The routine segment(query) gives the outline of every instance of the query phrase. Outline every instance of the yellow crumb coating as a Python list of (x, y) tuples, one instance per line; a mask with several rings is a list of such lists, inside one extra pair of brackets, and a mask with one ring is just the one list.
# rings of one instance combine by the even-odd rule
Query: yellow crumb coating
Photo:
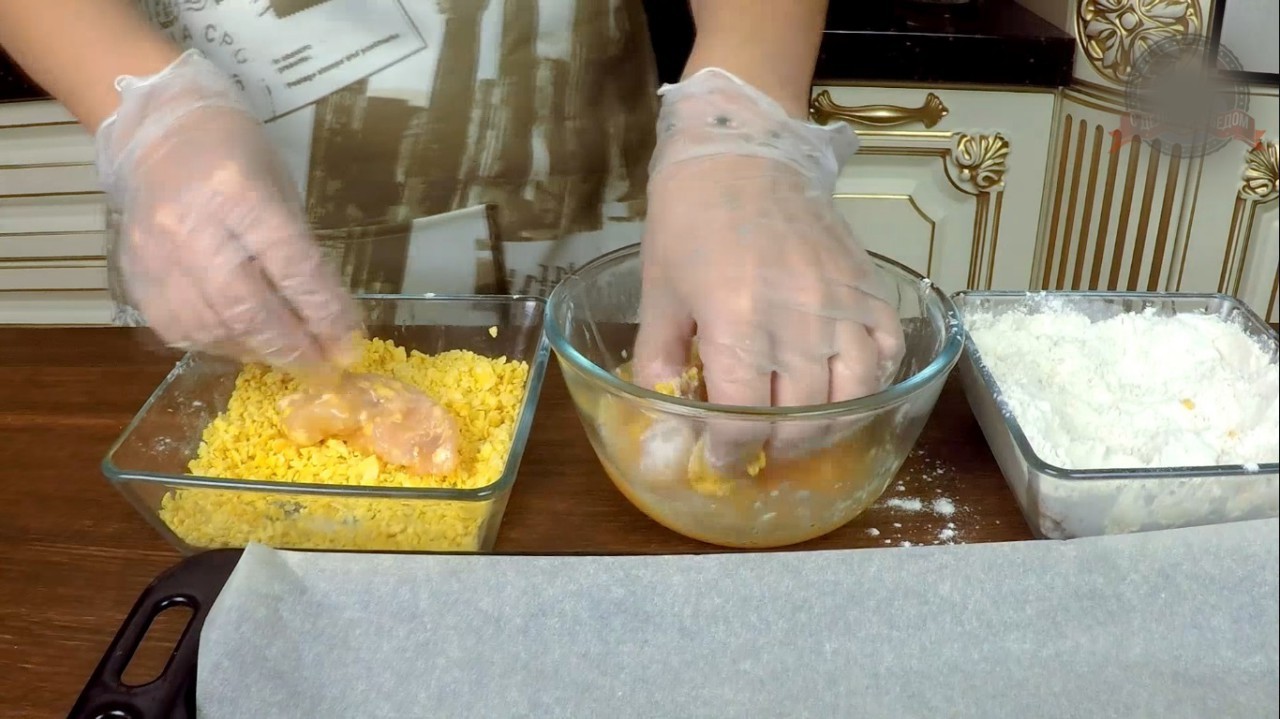
[[(704, 443), (700, 440), (690, 458), (687, 479), (691, 488), (700, 495), (708, 497), (725, 497), (732, 493), (737, 480), (718, 471), (706, 460)], [(654, 391), (669, 396), (706, 400), (705, 385), (700, 362), (695, 348), (690, 363), (677, 379), (656, 383)], [(744, 468), (749, 477), (757, 477), (767, 464), (765, 452), (762, 448)], [(650, 425), (647, 417), (632, 426), (632, 432), (638, 447), (640, 438)], [(629, 363), (619, 368), (619, 377), (631, 382), (631, 368)]]
[[(401, 347), (388, 340), (364, 340), (363, 356), (351, 371), (388, 375), (419, 388), (447, 409), (457, 421), (460, 433), (459, 460), (456, 470), (446, 475), (415, 475), (399, 465), (390, 465), (334, 439), (309, 447), (298, 447), (283, 434), (276, 402), (298, 389), (295, 378), (261, 365), (248, 365), (238, 374), (227, 408), (205, 428), (199, 450), (187, 469), (194, 475), (219, 478), (354, 486), (475, 489), (497, 482), (505, 468), (528, 378), (529, 364), (505, 358), (488, 358), (462, 349), (427, 355)], [(169, 490), (161, 502), (159, 516), (180, 539), (197, 548), (238, 547), (253, 541), (281, 548), (443, 551), (473, 551), (479, 548), (493, 503), (425, 499), (411, 500), (348, 496), (325, 496), (191, 488)]]
[(686, 368), (677, 380), (660, 382), (654, 387), (655, 391), (668, 396), (689, 398), (701, 395), (703, 386), (700, 367), (696, 365)]

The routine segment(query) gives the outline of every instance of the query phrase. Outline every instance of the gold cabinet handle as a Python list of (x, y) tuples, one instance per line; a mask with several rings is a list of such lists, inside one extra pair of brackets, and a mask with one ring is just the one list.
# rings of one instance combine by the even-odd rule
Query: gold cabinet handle
[(851, 124), (875, 127), (890, 127), (919, 122), (926, 128), (932, 128), (949, 114), (949, 110), (937, 95), (931, 92), (927, 94), (924, 102), (920, 107), (912, 108), (890, 105), (845, 106), (835, 102), (828, 90), (823, 90), (811, 100), (810, 113), (813, 120), (819, 124), (825, 125), (834, 120), (842, 120)]

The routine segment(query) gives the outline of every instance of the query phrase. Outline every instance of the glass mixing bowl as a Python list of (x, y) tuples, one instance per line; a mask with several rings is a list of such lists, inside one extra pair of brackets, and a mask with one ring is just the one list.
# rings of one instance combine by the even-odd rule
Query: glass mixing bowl
[[(716, 545), (741, 548), (779, 547), (806, 541), (843, 526), (876, 501), (897, 472), (917, 440), (963, 347), (963, 329), (951, 300), (927, 279), (893, 260), (872, 253), (904, 326), (907, 352), (893, 383), (880, 393), (849, 402), (801, 407), (750, 408), (718, 405), (670, 396), (625, 381), (636, 335), (641, 282), (639, 245), (616, 250), (586, 265), (562, 281), (549, 297), (545, 330), (590, 441), (608, 476), (629, 501), (657, 522), (685, 536)], [(764, 467), (730, 477), (706, 472), (699, 441), (709, 427), (768, 431), (780, 436), (822, 436), (829, 439), (816, 450), (797, 456), (783, 456), (786, 447), (764, 446)]]
[[(548, 299), (545, 329), (586, 432), (604, 470), (629, 501), (658, 523), (693, 539), (733, 548), (773, 548), (813, 539), (846, 524), (879, 498), (914, 446), (963, 347), (965, 335), (953, 303), (927, 279), (889, 258), (872, 254), (900, 316), (906, 339), (906, 356), (892, 384), (878, 394), (848, 402), (818, 406), (758, 408), (724, 406), (670, 396), (626, 382), (636, 334), (640, 300), (640, 247), (631, 245), (597, 259), (564, 279)], [(827, 440), (805, 454), (785, 455), (786, 446), (765, 445), (763, 467), (729, 476), (708, 472), (699, 441), (711, 427), (754, 435), (821, 436)]]

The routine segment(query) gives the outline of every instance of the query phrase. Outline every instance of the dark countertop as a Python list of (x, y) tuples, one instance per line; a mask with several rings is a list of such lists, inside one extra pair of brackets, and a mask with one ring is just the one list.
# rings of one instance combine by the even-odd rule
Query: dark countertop
[(28, 76), (10, 60), (8, 56), (0, 48), (0, 102), (29, 100), (46, 98), (47, 94), (30, 80)]
[[(1011, 0), (974, 0), (961, 6), (911, 0), (889, 0), (877, 3), (860, 0), (830, 0), (827, 24), (815, 74), (817, 82), (956, 83), (1056, 87), (1070, 82), (1075, 43), (1070, 35)], [(686, 3), (675, 0), (643, 0), (649, 19), (662, 82), (677, 81), (693, 42), (693, 25)], [(48, 97), (0, 52), (0, 102), (37, 99)]]
[[(847, 82), (886, 83), (964, 83), (986, 85), (1058, 87), (1069, 84), (1074, 62), (1074, 38), (1013, 0), (976, 0), (960, 5), (913, 0), (830, 0), (826, 26), (815, 73), (816, 84)], [(678, 80), (693, 43), (693, 25), (686, 3), (673, 0), (644, 0), (658, 61), (660, 79), (665, 83)]]
[(967, 5), (952, 6), (897, 0), (881, 3), (832, 0), (815, 75), (818, 81), (846, 79), (1029, 86), (1060, 87), (1070, 84), (1075, 51), (1075, 38), (1012, 0), (975, 0)]

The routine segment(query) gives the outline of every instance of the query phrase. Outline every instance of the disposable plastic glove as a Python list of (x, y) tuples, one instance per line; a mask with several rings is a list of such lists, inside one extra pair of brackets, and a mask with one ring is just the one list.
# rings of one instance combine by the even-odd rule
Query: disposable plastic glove
[[(678, 378), (689, 360), (690, 340), (695, 336), (702, 363), (708, 402), (756, 407), (811, 405), (848, 400), (878, 392), (892, 379), (904, 353), (904, 338), (895, 308), (890, 305), (871, 258), (834, 207), (832, 195), (839, 167), (857, 150), (857, 138), (845, 124), (823, 127), (790, 118), (776, 102), (725, 71), (707, 68), (678, 84), (663, 87), (656, 149), (650, 167), (648, 220), (641, 247), (643, 274), (634, 378), (647, 387)], [(718, 422), (708, 427), (704, 448), (713, 465), (743, 465), (767, 441), (778, 454), (801, 453), (829, 440), (814, 425)]]
[(145, 78), (123, 77), (116, 81), (122, 104), (96, 133), (97, 166), (110, 198), (122, 215), (121, 235), (112, 259), (121, 274), (128, 298), (162, 340), (177, 348), (202, 351), (294, 369), (317, 369), (348, 363), (359, 356), (353, 340), (361, 329), (355, 306), (309, 234), (296, 187), (238, 89), (223, 72), (197, 52), (190, 50), (159, 74)]

